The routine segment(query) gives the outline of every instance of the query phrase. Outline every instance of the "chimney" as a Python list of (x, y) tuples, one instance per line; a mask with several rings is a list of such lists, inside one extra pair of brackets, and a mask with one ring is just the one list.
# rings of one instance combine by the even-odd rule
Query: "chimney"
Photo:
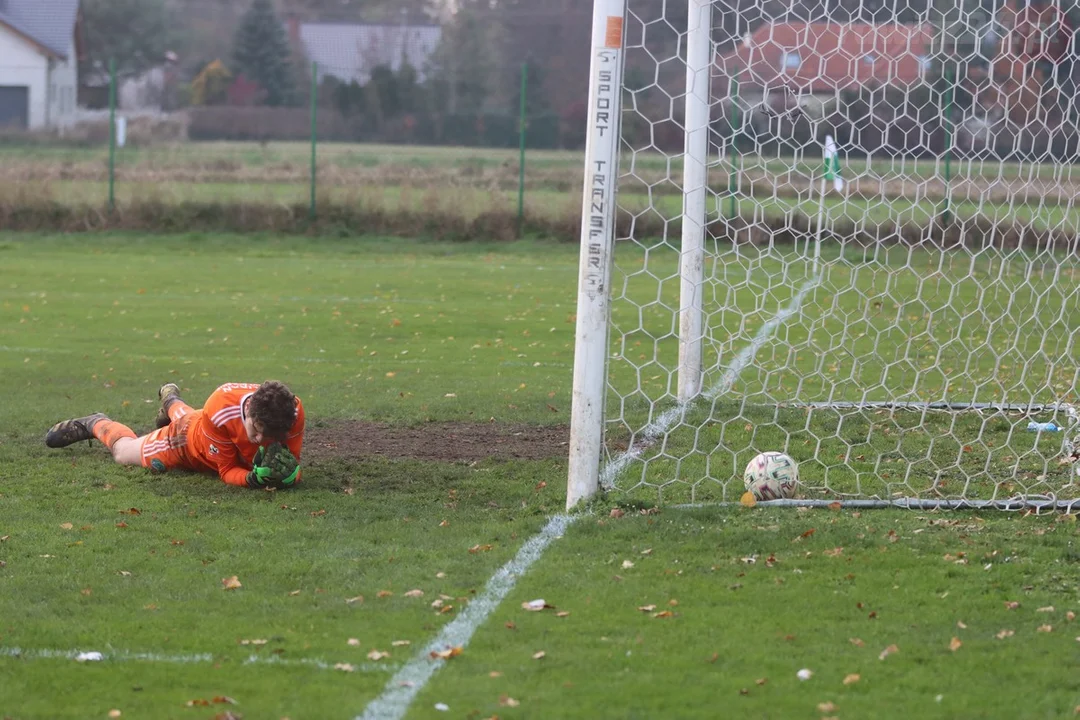
[(287, 16), (287, 23), (289, 42), (295, 47), (300, 47), (300, 20), (294, 12), (290, 12)]

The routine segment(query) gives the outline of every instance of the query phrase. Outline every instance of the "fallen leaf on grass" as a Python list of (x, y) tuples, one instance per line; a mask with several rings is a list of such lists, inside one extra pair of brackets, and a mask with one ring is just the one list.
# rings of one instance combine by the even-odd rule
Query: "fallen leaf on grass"
[(252, 640), (246, 639), (241, 639), (239, 642), (240, 645), (248, 645), (261, 646), (267, 644), (268, 640), (264, 639), (256, 639)]
[(519, 701), (511, 697), (505, 695), (501, 695), (499, 699), (500, 706), (509, 707), (516, 707), (520, 705)]
[(570, 611), (561, 611), (556, 613), (556, 617), (560, 618), (564, 618), (570, 615)]
[(755, 679), (755, 684), (761, 686), (765, 685), (767, 682), (767, 678), (762, 677), (764, 678)]
[(653, 614), (653, 618), (666, 618), (671, 617), (675, 614), (671, 611), (664, 610), (666, 611), (656, 612), (658, 613)]
[(546, 609), (554, 609), (555, 606), (548, 604), (542, 599), (537, 599), (535, 600), (529, 601), (522, 603), (522, 608), (528, 611), (536, 612)]
[(347, 663), (338, 663), (333, 666), (333, 669), (348, 672), (354, 672), (356, 668), (352, 665)]
[(228, 578), (224, 578), (221, 580), (224, 590), (229, 590), (236, 589), (242, 587), (242, 584), (235, 575)]
[(797, 676), (799, 680), (804, 681), (809, 680), (813, 675), (813, 671), (809, 669), (805, 668), (801, 669), (797, 672)]
[(1014, 635), (1014, 631), (1010, 629), (1003, 629), (997, 633), (996, 636), (999, 639), (1003, 639), (1007, 637), (1010, 637)]
[(1042, 607), (1037, 609), (1036, 612), (1054, 612), (1054, 609), (1055, 610), (1053, 606), (1045, 606), (1047, 607)]
[(73, 528), (73, 524), (69, 522), (67, 522), (60, 525), (61, 529), (68, 530), (74, 529)]
[(834, 501), (828, 505), (829, 510), (838, 511), (842, 509), (842, 504), (838, 501)]
[(967, 625), (962, 621), (957, 621), (957, 627), (960, 629), (967, 629)]
[(132, 507), (127, 510), (123, 510), (119, 511), (121, 515), (122, 514), (139, 515), (142, 513), (138, 508)]
[(822, 702), (817, 705), (817, 711), (824, 713), (830, 713), (836, 710), (836, 705), (831, 702)]
[(489, 544), (478, 544), (469, 548), (469, 553), (475, 554), (481, 552), (486, 552), (492, 550), (493, 546)]
[(328, 512), (324, 509), (319, 509), (321, 510), (311, 512), (310, 515), (313, 517), (325, 516)]
[(115, 527), (120, 529), (127, 528), (128, 526), (125, 522), (121, 521), (121, 522), (116, 523)]
[(628, 560), (624, 560), (621, 565), (622, 569), (629, 569), (634, 567), (634, 563), (632, 561)]
[(302, 591), (299, 589), (289, 592), (289, 596), (295, 596), (299, 595)]
[(614, 508), (609, 512), (609, 517), (618, 519), (624, 516), (625, 512), (618, 508)]
[(752, 508), (756, 506), (757, 502), (755, 497), (752, 492), (747, 491), (741, 496), (740, 501), (741, 505), (748, 508)]
[(952, 637), (949, 646), (950, 651), (954, 652), (959, 649), (962, 645), (962, 641), (956, 637)]
[(830, 557), (835, 557), (840, 555), (844, 552), (842, 547), (837, 547), (831, 550), (825, 550), (823, 554)]
[(1020, 603), (1015, 601), (1005, 601), (1004, 605), (1008, 610), (1012, 610), (1016, 609), (1020, 607)]
[(489, 677), (492, 678), (497, 678), (502, 676), (502, 673), (499, 671), (493, 671), (489, 672)]
[(892, 644), (885, 648), (879, 655), (879, 660), (884, 660), (888, 656), (899, 651), (898, 645)]
[(360, 643), (359, 639), (355, 638), (349, 638), (347, 641), (347, 645), (352, 646), (358, 646), (361, 644)]
[(855, 637), (856, 638), (850, 638), (849, 641), (852, 644), (856, 646), (861, 647), (865, 645), (864, 641), (859, 638)]
[(414, 589), (404, 593), (405, 597), (413, 598), (418, 597), (422, 597), (425, 593), (419, 589)]
[(648, 613), (655, 611), (657, 606), (654, 603), (649, 605), (639, 606), (637, 609), (640, 611)]
[(444, 660), (456, 657), (462, 654), (462, 648), (458, 646), (453, 647), (440, 651), (433, 651), (429, 654), (432, 659), (442, 659)]
[(854, 674), (849, 674), (844, 677), (843, 682), (844, 685), (850, 685), (859, 682), (861, 675), (852, 673)]
[(1074, 620), (1076, 618), (1076, 614), (1072, 611), (1068, 611), (1066, 614), (1066, 620), (1070, 622)]
[(226, 696), (216, 696), (212, 698), (211, 703), (216, 704), (237, 704), (237, 701), (230, 697)]
[(107, 715), (111, 718), (117, 718), (121, 717), (122, 713), (119, 709), (111, 709)]
[(387, 590), (378, 591), (376, 597), (381, 599), (392, 596), (394, 592)]
[(538, 651), (532, 655), (532, 659), (537, 660), (544, 658), (547, 654), (543, 651)]
[(391, 643), (393, 647), (409, 646), (412, 642), (408, 640), (395, 640)]
[(364, 601), (364, 596), (359, 595), (354, 597), (345, 599), (346, 604), (362, 604)]
[(1046, 633), (1052, 632), (1053, 629), (1051, 625), (1045, 624), (1038, 627), (1037, 630), (1039, 632), (1048, 632)]
[(390, 653), (373, 649), (373, 650), (368, 653), (367, 656), (369, 660), (376, 661), (380, 660), (384, 658), (390, 657)]

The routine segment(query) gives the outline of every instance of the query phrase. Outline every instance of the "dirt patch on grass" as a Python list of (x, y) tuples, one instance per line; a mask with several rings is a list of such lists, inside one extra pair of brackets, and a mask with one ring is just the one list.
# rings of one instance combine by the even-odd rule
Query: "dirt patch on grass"
[(433, 423), (412, 427), (405, 427), (357, 421), (340, 421), (307, 427), (303, 454), (315, 462), (345, 459), (355, 460), (374, 456), (396, 459), (412, 459), (447, 462), (492, 459), (508, 460), (515, 459), (535, 460), (565, 458), (568, 452), (569, 427), (565, 425), (547, 426), (497, 424), (493, 423)]

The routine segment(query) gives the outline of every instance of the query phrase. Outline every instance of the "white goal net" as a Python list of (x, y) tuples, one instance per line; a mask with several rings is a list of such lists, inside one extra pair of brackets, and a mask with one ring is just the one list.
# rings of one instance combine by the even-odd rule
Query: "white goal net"
[(743, 470), (754, 454), (784, 451), (798, 462), (800, 482), (794, 498), (777, 503), (931, 506), (1080, 507), (1080, 243), (1080, 63), (1076, 62), (1080, 14), (1054, 0), (970, 0), (949, 4), (909, 0), (774, 3), (770, 0), (595, 0), (567, 507), (600, 491), (643, 502), (738, 502), (744, 493)]

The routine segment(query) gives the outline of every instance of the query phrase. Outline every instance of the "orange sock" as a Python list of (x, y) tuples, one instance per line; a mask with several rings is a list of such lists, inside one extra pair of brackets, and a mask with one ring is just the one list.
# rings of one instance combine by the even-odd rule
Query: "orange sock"
[(108, 419), (102, 419), (95, 423), (92, 430), (94, 437), (103, 443), (111, 451), (114, 444), (121, 438), (137, 438), (137, 435), (128, 427), (118, 422)]
[(175, 422), (180, 418), (192, 412), (193, 408), (177, 398), (178, 399), (172, 399), (167, 405), (166, 409), (171, 421)]

